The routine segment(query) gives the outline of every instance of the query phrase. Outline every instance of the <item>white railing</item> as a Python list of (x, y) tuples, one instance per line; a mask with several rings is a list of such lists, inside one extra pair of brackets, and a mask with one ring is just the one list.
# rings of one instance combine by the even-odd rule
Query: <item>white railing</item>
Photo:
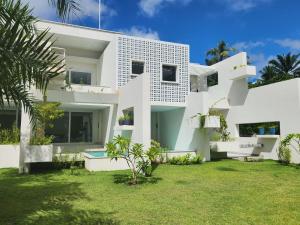
[(91, 93), (97, 93), (95, 94), (102, 93), (113, 93), (112, 89), (110, 87), (106, 86), (97, 86), (85, 85), (75, 84), (71, 84), (70, 86), (65, 88), (66, 91), (73, 92)]

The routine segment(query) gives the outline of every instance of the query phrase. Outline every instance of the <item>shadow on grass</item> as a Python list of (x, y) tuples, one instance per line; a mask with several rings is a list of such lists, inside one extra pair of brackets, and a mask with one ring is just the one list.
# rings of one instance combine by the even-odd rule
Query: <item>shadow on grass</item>
[[(131, 179), (130, 175), (126, 174), (114, 174), (113, 177), (113, 182), (117, 184), (125, 184), (130, 185), (131, 183)], [(145, 184), (149, 183), (150, 184), (154, 184), (161, 180), (162, 180), (162, 178), (156, 177), (149, 177), (139, 176), (138, 179), (138, 184)]]
[(6, 170), (0, 172), (0, 224), (11, 225), (9, 224), (20, 225), (33, 225), (37, 224), (50, 225), (54, 224), (65, 225), (69, 224), (76, 225), (96, 225), (100, 224), (107, 225), (115, 225), (120, 223), (114, 219), (114, 213), (104, 213), (99, 210), (81, 210), (73, 207), (72, 202), (79, 200), (89, 200), (85, 193), (81, 187), (81, 183), (69, 181), (68, 179), (57, 179), (57, 174), (53, 173), (34, 175), (19, 175), (16, 170)]
[(217, 170), (231, 172), (239, 172), (239, 170), (233, 168), (227, 167), (216, 167)]

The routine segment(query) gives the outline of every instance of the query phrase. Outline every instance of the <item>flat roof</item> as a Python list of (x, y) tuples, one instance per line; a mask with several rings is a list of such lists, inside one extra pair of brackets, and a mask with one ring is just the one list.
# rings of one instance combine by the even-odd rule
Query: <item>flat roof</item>
[(169, 44), (185, 46), (189, 47), (189, 44), (185, 44), (181, 43), (168, 41), (151, 39), (137, 36), (130, 35), (120, 32), (113, 31), (102, 29), (95, 28), (78, 25), (71, 24), (60, 22), (47, 20), (41, 19), (43, 20), (38, 20), (38, 22), (53, 24), (58, 25), (69, 27), (84, 29), (94, 31), (99, 31), (108, 33), (112, 34), (116, 34), (125, 36), (137, 39), (142, 39), (154, 41), (162, 43), (169, 43)]

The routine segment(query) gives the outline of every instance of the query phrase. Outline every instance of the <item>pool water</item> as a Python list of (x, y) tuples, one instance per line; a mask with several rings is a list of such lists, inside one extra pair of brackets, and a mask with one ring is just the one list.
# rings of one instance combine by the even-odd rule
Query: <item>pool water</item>
[(86, 153), (88, 153), (88, 154), (94, 157), (99, 158), (103, 158), (107, 157), (107, 152), (103, 151), (91, 151)]

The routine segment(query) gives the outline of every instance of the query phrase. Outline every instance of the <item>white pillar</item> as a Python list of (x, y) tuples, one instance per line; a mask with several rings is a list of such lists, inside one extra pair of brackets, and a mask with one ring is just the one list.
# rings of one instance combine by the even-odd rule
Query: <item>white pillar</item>
[(19, 167), (19, 173), (29, 173), (30, 167), (30, 165), (31, 164), (23, 162), (25, 161), (25, 157), (28, 153), (29, 155), (29, 144), (31, 133), (31, 129), (30, 118), (29, 113), (24, 110), (23, 105), (22, 107), (21, 116), (21, 120), (20, 139), (20, 148)]

